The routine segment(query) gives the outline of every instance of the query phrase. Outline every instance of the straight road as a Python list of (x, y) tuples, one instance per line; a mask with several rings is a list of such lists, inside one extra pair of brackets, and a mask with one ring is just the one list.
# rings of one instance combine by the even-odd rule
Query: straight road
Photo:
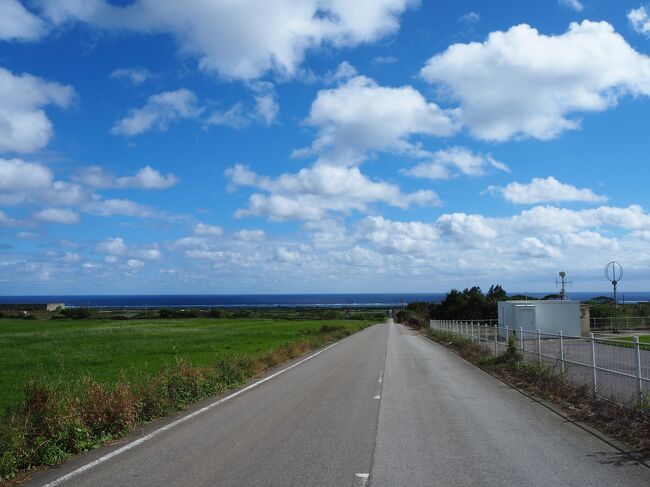
[(419, 486), (627, 486), (650, 486), (650, 469), (634, 461), (613, 447), (458, 357), (453, 353), (400, 325), (391, 325), (377, 432), (377, 439), (370, 481), (370, 487)]
[[(650, 486), (650, 470), (608, 444), (466, 362), (453, 353), (393, 322), (364, 330), (283, 373), (160, 434), (57, 485), (68, 486), (292, 486), (347, 487), (353, 485), (354, 473), (370, 473), (370, 487), (493, 486)], [(36, 476), (30, 485), (45, 485), (106, 453), (106, 448)]]
[[(129, 486), (302, 486), (351, 486), (355, 473), (369, 473), (375, 439), (379, 404), (377, 399), (378, 379), (383, 370), (388, 327), (384, 324), (370, 327), (340, 342), (316, 357), (172, 429), (63, 483), (64, 486), (122, 487)], [(44, 485), (72, 471), (78, 464), (55, 469), (33, 479), (33, 485)]]

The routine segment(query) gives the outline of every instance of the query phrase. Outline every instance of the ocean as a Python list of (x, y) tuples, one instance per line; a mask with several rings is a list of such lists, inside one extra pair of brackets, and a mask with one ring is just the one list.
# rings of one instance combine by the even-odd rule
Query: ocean
[[(209, 307), (341, 307), (349, 306), (360, 307), (392, 307), (416, 301), (439, 302), (444, 299), (446, 293), (381, 293), (351, 294), (261, 294), (239, 295), (52, 295), (26, 296), (0, 296), (0, 304), (51, 303), (63, 303), (68, 307), (119, 308), (151, 308), (168, 307), (172, 308)], [(628, 293), (619, 293), (619, 302), (650, 302), (650, 292), (630, 292)], [(582, 301), (601, 295), (611, 296), (606, 292), (575, 292), (569, 294), (569, 298)], [(539, 298), (554, 292), (545, 293), (527, 293), (528, 296)]]

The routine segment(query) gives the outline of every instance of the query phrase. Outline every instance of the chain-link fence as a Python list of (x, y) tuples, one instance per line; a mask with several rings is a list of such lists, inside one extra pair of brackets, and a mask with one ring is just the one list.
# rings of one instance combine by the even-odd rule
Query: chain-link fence
[(638, 337), (633, 337), (633, 341), (613, 340), (596, 338), (591, 334), (587, 337), (565, 335), (561, 332), (554, 334), (526, 331), (521, 328), (515, 329), (479, 321), (450, 321), (430, 320), (430, 328), (462, 335), (483, 346), (495, 355), (502, 353), (506, 350), (508, 338), (514, 337), (517, 348), (521, 351), (525, 360), (534, 363), (545, 364), (564, 374), (571, 381), (579, 385), (589, 384), (594, 394), (606, 399), (622, 402), (636, 401), (648, 396), (650, 389), (650, 345), (639, 343)]

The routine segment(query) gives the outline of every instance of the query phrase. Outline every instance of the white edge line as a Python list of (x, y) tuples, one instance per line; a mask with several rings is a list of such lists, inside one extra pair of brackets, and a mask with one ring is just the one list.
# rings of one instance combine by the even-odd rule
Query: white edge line
[(298, 366), (324, 352), (338, 344), (337, 342), (307, 357), (292, 365), (241, 389), (192, 413), (162, 427), (126, 445), (103, 456), (75, 470), (42, 486), (45, 487), (56, 487), (69, 480), (91, 469), (96, 466), (109, 460), (155, 437), (168, 430), (201, 414), (265, 382), (270, 380), (291, 369)]

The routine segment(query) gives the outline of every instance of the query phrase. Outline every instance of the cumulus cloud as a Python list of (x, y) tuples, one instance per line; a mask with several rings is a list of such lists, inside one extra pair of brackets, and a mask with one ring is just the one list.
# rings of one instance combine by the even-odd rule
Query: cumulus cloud
[(516, 182), (510, 183), (504, 187), (489, 186), (488, 192), (502, 195), (507, 201), (517, 204), (534, 204), (550, 202), (576, 202), (597, 203), (607, 201), (607, 197), (595, 194), (591, 189), (579, 189), (572, 185), (563, 183), (551, 176), (545, 179), (539, 178), (533, 178), (530, 183), (524, 184)]
[(79, 223), (80, 219), (79, 214), (70, 209), (60, 208), (47, 208), (37, 212), (32, 216), (37, 220), (50, 223), (67, 224), (72, 224)]
[(48, 81), (28, 74), (16, 75), (0, 66), (0, 153), (8, 151), (21, 152), (32, 152), (45, 147), (53, 136), (53, 126), (43, 110), (43, 106), (54, 105), (64, 108), (68, 107), (74, 98), (75, 92), (71, 87)]
[(502, 171), (509, 172), (507, 165), (495, 160), (491, 155), (477, 154), (466, 148), (462, 147), (451, 147), (451, 148), (435, 152), (431, 158), (431, 162), (421, 163), (411, 168), (400, 171), (404, 174), (414, 177), (435, 180), (442, 180), (449, 179), (457, 174), (461, 174), (471, 176), (484, 176), (489, 168), (497, 169)]
[(237, 239), (243, 241), (252, 242), (250, 241), (258, 242), (266, 240), (266, 235), (263, 230), (255, 229), (251, 230), (245, 229), (233, 233), (233, 236)]
[(220, 236), (224, 234), (223, 228), (219, 226), (206, 224), (202, 223), (198, 223), (194, 228), (194, 234), (202, 236)]
[(106, 262), (118, 262), (122, 259), (127, 259), (127, 266), (129, 261), (134, 260), (141, 262), (144, 260), (155, 261), (161, 259), (163, 255), (161, 251), (156, 246), (144, 247), (136, 247), (127, 245), (122, 237), (110, 237), (95, 245), (95, 251), (105, 255)]
[(318, 136), (310, 148), (297, 151), (295, 155), (321, 154), (321, 159), (331, 164), (340, 164), (349, 165), (361, 162), (368, 151), (379, 150), (407, 153), (419, 153), (419, 147), (407, 140), (413, 135), (449, 136), (455, 133), (456, 127), (452, 113), (443, 110), (434, 103), (430, 103), (416, 90), (411, 85), (396, 88), (379, 86), (375, 81), (364, 76), (357, 76), (336, 88), (319, 91), (311, 107), (306, 123), (318, 129)]
[(94, 215), (107, 217), (116, 215), (143, 218), (154, 216), (157, 213), (149, 207), (128, 199), (118, 199), (120, 198), (109, 199), (95, 198), (95, 200), (84, 205), (84, 211)]
[(197, 118), (203, 110), (197, 105), (197, 97), (192, 91), (185, 89), (180, 89), (175, 91), (169, 91), (150, 96), (143, 107), (131, 110), (128, 116), (117, 122), (112, 129), (112, 133), (117, 135), (134, 136), (152, 130), (165, 131), (170, 124), (179, 120)]
[(127, 82), (133, 85), (140, 85), (149, 79), (154, 76), (148, 69), (140, 67), (134, 68), (119, 68), (114, 70), (111, 74), (111, 78)]
[(329, 84), (332, 84), (347, 80), (357, 76), (357, 71), (355, 67), (347, 61), (343, 61), (337, 66), (336, 70), (327, 72), (324, 77), (324, 81)]
[(174, 0), (137, 0), (125, 6), (117, 6), (102, 0), (43, 0), (44, 14), (54, 23), (73, 21), (85, 22), (103, 29), (122, 29), (149, 34), (168, 33), (175, 37), (182, 52), (197, 57), (201, 68), (229, 78), (248, 80), (259, 78), (270, 70), (285, 76), (295, 76), (308, 50), (326, 45), (341, 47), (373, 42), (399, 29), (399, 17), (406, 8), (418, 2), (414, 0), (362, 0), (351, 2), (344, 0), (279, 0), (271, 2), (264, 0), (245, 0), (234, 2), (206, 2), (194, 0), (180, 3)]
[(650, 95), (650, 58), (636, 51), (606, 22), (593, 22), (586, 20), (581, 23), (572, 23), (566, 33), (559, 35), (544, 35), (526, 24), (515, 26), (504, 32), (492, 32), (483, 43), (456, 44), (429, 59), (421, 71), (421, 76), (427, 81), (439, 87), (444, 95), (460, 104), (459, 117), (474, 136), (484, 140), (504, 141), (514, 137), (553, 138), (567, 130), (576, 129), (580, 126), (579, 113), (603, 111), (616, 105), (620, 98), (627, 94), (637, 96)]
[(0, 0), (0, 40), (35, 41), (42, 37), (47, 31), (45, 23), (38, 17), (25, 8), (19, 0)]
[(374, 181), (363, 175), (357, 167), (348, 167), (317, 164), (309, 168), (303, 168), (298, 173), (284, 174), (275, 179), (257, 175), (245, 166), (237, 165), (227, 170), (226, 175), (230, 180), (231, 188), (239, 186), (249, 186), (266, 192), (267, 194), (255, 193), (250, 197), (248, 207), (237, 211), (236, 217), (257, 216), (264, 216), (274, 220), (312, 220), (324, 218), (330, 212), (349, 214), (352, 210), (365, 211), (371, 203), (384, 203), (394, 207), (407, 208), (412, 205), (433, 206), (441, 204), (438, 197), (433, 191), (420, 191), (406, 195), (395, 185), (381, 181)]
[(566, 8), (574, 10), (578, 12), (581, 12), (584, 8), (584, 7), (583, 3), (579, 0), (558, 0), (560, 5)]
[(157, 170), (149, 166), (145, 166), (132, 176), (127, 176), (117, 177), (97, 166), (91, 166), (80, 171), (76, 176), (76, 180), (86, 186), (96, 188), (125, 188), (148, 189), (167, 189), (177, 184), (178, 178), (172, 174), (163, 175)]
[(638, 33), (648, 36), (650, 36), (650, 14), (644, 5), (638, 8), (630, 10), (627, 16), (633, 29)]

